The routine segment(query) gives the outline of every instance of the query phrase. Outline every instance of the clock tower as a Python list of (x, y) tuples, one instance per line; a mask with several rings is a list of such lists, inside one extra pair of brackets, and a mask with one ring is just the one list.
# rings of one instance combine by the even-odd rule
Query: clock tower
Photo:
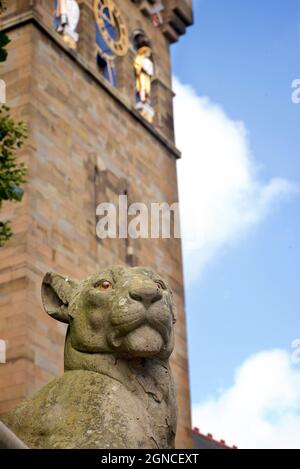
[(7, 104), (16, 118), (28, 124), (28, 143), (19, 155), (29, 168), (22, 204), (3, 204), (1, 219), (11, 219), (14, 236), (0, 251), (0, 339), (6, 342), (6, 363), (0, 364), (0, 415), (12, 409), (17, 404), (63, 371), (64, 325), (50, 319), (43, 311), (40, 298), (40, 284), (45, 271), (53, 270), (70, 277), (83, 278), (107, 265), (116, 264), (150, 266), (167, 279), (174, 292), (177, 305), (176, 347), (171, 361), (177, 388), (179, 410), (177, 446), (184, 449), (192, 446), (188, 365), (181, 246), (179, 238), (119, 236), (115, 239), (101, 239), (97, 234), (97, 208), (103, 201), (117, 205), (122, 195), (129, 203), (141, 202), (148, 206), (153, 203), (166, 203), (170, 206), (178, 201), (176, 163), (181, 154), (174, 144), (172, 75), (170, 63), (170, 44), (178, 40), (192, 22), (192, 0), (8, 0), (7, 9), (0, 19), (1, 29), (9, 34), (8, 61), (1, 65), (0, 78), (6, 82)]

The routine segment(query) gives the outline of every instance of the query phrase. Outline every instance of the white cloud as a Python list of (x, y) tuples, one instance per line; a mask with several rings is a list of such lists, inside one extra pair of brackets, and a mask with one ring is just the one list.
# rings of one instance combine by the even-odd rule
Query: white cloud
[(193, 407), (193, 424), (199, 427), (203, 433), (212, 432), (217, 439), (224, 438), (229, 445), (236, 444), (239, 448), (248, 449), (264, 448), (277, 449), (300, 448), (300, 368), (292, 365), (291, 360), (287, 352), (282, 350), (272, 350), (258, 353), (245, 361), (235, 374), (234, 384), (228, 389), (222, 392), (216, 397), (212, 397), (203, 403)]
[(265, 184), (259, 181), (258, 166), (252, 156), (245, 124), (230, 119), (218, 104), (214, 104), (208, 97), (199, 97), (191, 87), (182, 84), (174, 78), (175, 100), (175, 125), (177, 145), (182, 150), (183, 158), (178, 164), (184, 256), (187, 283), (190, 284), (198, 278), (208, 262), (219, 252), (264, 218), (277, 201), (297, 190), (296, 186), (285, 179), (279, 178), (272, 179)]

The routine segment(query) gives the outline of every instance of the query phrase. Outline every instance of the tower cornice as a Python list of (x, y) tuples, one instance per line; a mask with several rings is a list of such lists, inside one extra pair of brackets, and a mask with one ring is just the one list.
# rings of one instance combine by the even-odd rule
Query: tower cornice
[[(161, 11), (162, 23), (160, 26), (163, 33), (169, 42), (173, 43), (178, 41), (181, 35), (185, 35), (186, 28), (193, 24), (193, 15), (192, 0), (162, 0), (159, 2), (163, 8)], [(155, 11), (155, 4), (158, 4), (157, 0), (130, 0), (139, 7), (143, 14), (147, 16), (151, 16), (151, 12)]]

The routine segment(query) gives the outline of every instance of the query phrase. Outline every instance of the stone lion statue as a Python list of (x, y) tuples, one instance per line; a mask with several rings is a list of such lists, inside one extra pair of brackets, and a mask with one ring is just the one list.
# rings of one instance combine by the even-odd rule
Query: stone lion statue
[(2, 420), (29, 448), (173, 448), (176, 430), (177, 412), (175, 392), (169, 361), (174, 345), (175, 310), (172, 293), (162, 278), (149, 268), (130, 268), (112, 266), (82, 281), (71, 280), (55, 273), (46, 273), (42, 285), (42, 299), (45, 311), (53, 318), (68, 325), (65, 346), (65, 373), (44, 387), (32, 397), (26, 400)]

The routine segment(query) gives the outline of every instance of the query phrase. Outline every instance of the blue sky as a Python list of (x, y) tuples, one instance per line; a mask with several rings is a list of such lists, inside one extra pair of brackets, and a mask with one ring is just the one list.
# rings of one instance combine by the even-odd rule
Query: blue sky
[[(299, 213), (300, 195), (296, 192), (300, 186), (300, 131), (300, 104), (291, 103), (292, 80), (300, 77), (300, 0), (194, 0), (195, 24), (179, 42), (172, 47), (173, 73), (180, 83), (177, 87), (179, 94), (187, 92), (192, 101), (203, 97), (222, 110), (229, 122), (242, 122), (246, 129), (247, 159), (253, 163), (253, 184), (261, 189), (270, 181), (278, 178), (286, 184), (284, 191), (279, 190), (268, 206), (267, 210), (237, 236), (229, 236), (204, 263), (201, 273), (196, 274), (191, 282), (187, 279), (186, 298), (188, 325), (191, 382), (193, 406), (197, 406), (212, 398), (217, 399), (223, 391), (234, 385), (236, 371), (251, 357), (264, 351), (280, 350), (286, 357), (290, 355), (292, 341), (300, 336), (300, 217)], [(193, 138), (187, 129), (179, 138), (179, 146), (185, 146), (184, 138)], [(201, 148), (201, 125), (193, 142)], [(205, 171), (204, 154), (199, 151), (200, 170)], [(183, 148), (183, 165), (189, 165), (188, 151)], [(189, 113), (182, 98), (182, 108), (178, 106), (177, 113)], [(277, 356), (270, 356), (271, 369), (276, 366)], [(218, 174), (218, 155), (216, 155), (215, 173)], [(190, 268), (185, 258), (186, 278)], [(298, 373), (300, 369), (294, 366), (291, 371)], [(198, 101), (203, 112), (205, 104)], [(190, 197), (198, 197), (197, 190)], [(198, 164), (191, 160), (190, 165)], [(211, 427), (207, 431), (216, 431)]]

